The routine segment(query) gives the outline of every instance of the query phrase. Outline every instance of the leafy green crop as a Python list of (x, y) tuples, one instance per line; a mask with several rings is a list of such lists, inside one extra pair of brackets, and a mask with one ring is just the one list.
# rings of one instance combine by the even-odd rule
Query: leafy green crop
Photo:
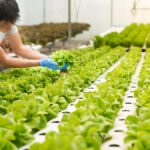
[[(29, 142), (33, 139), (32, 134), (41, 129), (45, 127), (47, 122), (48, 121), (57, 116), (58, 112), (67, 107), (69, 103), (74, 101), (81, 91), (88, 86), (101, 74), (107, 69), (122, 56), (123, 56), (125, 52), (124, 48), (120, 47), (113, 49), (107, 46), (99, 48), (95, 49), (91, 48), (71, 51), (70, 54), (73, 55), (73, 63), (68, 74), (66, 75), (61, 75), (57, 72), (51, 71), (46, 68), (40, 68), (19, 69), (9, 70), (5, 72), (0, 73), (1, 84), (0, 85), (0, 112), (2, 116), (6, 116), (13, 121), (12, 127), (7, 127), (7, 121), (1, 121), (5, 124), (0, 124), (0, 128), (5, 127), (7, 130), (1, 130), (3, 135), (9, 135), (2, 138), (9, 144), (14, 146), (11, 147), (17, 148)], [(77, 141), (77, 143), (81, 140)]]
[(66, 50), (62, 50), (58, 51), (53, 54), (52, 55), (52, 60), (57, 62), (59, 67), (64, 66), (65, 63), (69, 64), (71, 67), (74, 63), (73, 58), (74, 58), (71, 52)]
[[(150, 44), (150, 39), (148, 36), (150, 31), (150, 24), (139, 24), (139, 25), (135, 23), (133, 23), (131, 24), (124, 29), (124, 30), (119, 33), (117, 32), (113, 32), (109, 33), (103, 37), (105, 38), (101, 39), (104, 41), (105, 45), (110, 45), (108, 46), (114, 47), (119, 46), (119, 45), (127, 47), (134, 46), (140, 46), (140, 47), (144, 46), (145, 42), (146, 43), (148, 47)], [(147, 38), (148, 37), (148, 40)]]
[(106, 45), (110, 45), (111, 47), (115, 47), (120, 45), (122, 44), (120, 44), (122, 40), (119, 36), (119, 33), (115, 32), (112, 32), (108, 34), (104, 37), (104, 41)]
[(94, 49), (95, 47), (95, 49), (101, 47), (103, 44), (103, 38), (101, 36), (97, 35), (93, 38)]
[(30, 133), (31, 131), (31, 127), (30, 129), (27, 125), (17, 122), (15, 122), (15, 121), (11, 115), (12, 114), (4, 116), (0, 115), (0, 121), (1, 119), (0, 126), (0, 150), (9, 149), (9, 148), (13, 150), (15, 150), (22, 145), (26, 144), (32, 140), (33, 140), (33, 138)]
[[(107, 82), (101, 84), (97, 86), (98, 90), (99, 91), (86, 93), (84, 96), (84, 99), (77, 104), (76, 105), (77, 110), (74, 112), (69, 114), (65, 114), (62, 120), (62, 124), (59, 127), (59, 133), (52, 132), (48, 133), (46, 137), (46, 141), (42, 144), (38, 143), (33, 144), (30, 148), (30, 150), (40, 149), (47, 150), (51, 149), (58, 150), (61, 145), (61, 150), (76, 150), (80, 149), (91, 150), (99, 150), (101, 143), (110, 138), (110, 137), (107, 133), (113, 126), (114, 121), (117, 114), (122, 105), (123, 97), (130, 83), (132, 75), (134, 74), (136, 67), (141, 55), (139, 48), (133, 48), (126, 56), (123, 62), (113, 71), (107, 76)], [(108, 57), (108, 53), (105, 59), (108, 58), (107, 64), (111, 65), (111, 57)], [(109, 53), (114, 54), (109, 56), (116, 57), (114, 51)], [(104, 62), (102, 65), (100, 60), (96, 62), (99, 63), (104, 67)], [(120, 50), (120, 48), (117, 49)]]

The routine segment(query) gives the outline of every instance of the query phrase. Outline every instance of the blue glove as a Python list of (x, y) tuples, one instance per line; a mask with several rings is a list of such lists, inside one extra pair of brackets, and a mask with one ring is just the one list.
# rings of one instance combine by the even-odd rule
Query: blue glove
[(66, 70), (68, 66), (68, 64), (66, 64), (62, 67), (58, 67), (57, 63), (53, 61), (49, 58), (44, 58), (46, 59), (41, 59), (40, 62), (40, 66), (45, 67), (47, 67), (53, 70)]
[(59, 68), (59, 70), (67, 70), (67, 67), (70, 66), (66, 63), (65, 62), (64, 66)]
[(41, 59), (40, 62), (40, 66), (45, 67), (47, 67), (51, 69), (56, 70), (58, 69), (57, 64), (57, 63), (52, 61), (48, 58), (44, 58), (46, 59)]

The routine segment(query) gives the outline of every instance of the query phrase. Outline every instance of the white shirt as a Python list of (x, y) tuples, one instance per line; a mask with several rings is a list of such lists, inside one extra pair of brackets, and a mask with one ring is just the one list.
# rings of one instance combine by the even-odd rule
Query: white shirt
[(17, 26), (15, 25), (13, 25), (10, 31), (6, 32), (7, 33), (0, 32), (0, 43), (3, 41), (6, 36), (7, 35), (15, 33), (19, 32), (18, 31)]
[[(14, 34), (12, 33), (17, 33), (18, 31), (17, 26), (13, 25), (10, 31), (6, 32), (7, 33), (0, 32), (0, 45), (1, 43), (7, 35)], [(0, 63), (0, 72), (1, 70), (2, 68), (3, 70), (3, 67)]]

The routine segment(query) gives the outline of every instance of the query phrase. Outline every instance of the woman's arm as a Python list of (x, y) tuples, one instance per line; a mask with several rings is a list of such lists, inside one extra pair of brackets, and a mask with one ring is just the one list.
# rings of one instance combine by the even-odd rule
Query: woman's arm
[(8, 40), (12, 49), (17, 55), (30, 59), (38, 59), (47, 58), (48, 56), (42, 54), (31, 49), (24, 46), (20, 37), (19, 33), (17, 32), (18, 33), (9, 34), (7, 37)]
[(9, 68), (22, 68), (26, 67), (39, 66), (40, 64), (40, 60), (31, 60), (16, 58), (10, 58), (4, 51), (0, 46), (0, 64), (1, 64)]

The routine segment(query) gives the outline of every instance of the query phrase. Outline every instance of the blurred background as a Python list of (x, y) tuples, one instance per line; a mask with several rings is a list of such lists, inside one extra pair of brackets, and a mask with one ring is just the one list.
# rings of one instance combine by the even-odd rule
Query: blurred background
[[(140, 23), (148, 23), (150, 19), (150, 0), (35, 0), (17, 0), (20, 8), (21, 13), (21, 17), (19, 21), (18, 20), (18, 25), (36, 25), (44, 23), (66, 23), (66, 26), (70, 15), (70, 21), (73, 23), (85, 23), (91, 26), (90, 27), (86, 27), (77, 33), (72, 36), (72, 46), (79, 46), (83, 44), (88, 44), (94, 35), (99, 35), (106, 32), (112, 28), (120, 28), (124, 27), (133, 22)], [(65, 38), (62, 38), (64, 43), (67, 38), (68, 33), (65, 33)], [(66, 44), (61, 44), (60, 48), (64, 46)], [(64, 29), (59, 28), (60, 32)], [(57, 41), (56, 39), (48, 42)], [(70, 30), (66, 28), (67, 32)], [(68, 9), (70, 8), (70, 14)], [(43, 44), (40, 41), (39, 44)], [(55, 42), (55, 46), (56, 44), (58, 42)], [(45, 37), (40, 37), (43, 38)]]

